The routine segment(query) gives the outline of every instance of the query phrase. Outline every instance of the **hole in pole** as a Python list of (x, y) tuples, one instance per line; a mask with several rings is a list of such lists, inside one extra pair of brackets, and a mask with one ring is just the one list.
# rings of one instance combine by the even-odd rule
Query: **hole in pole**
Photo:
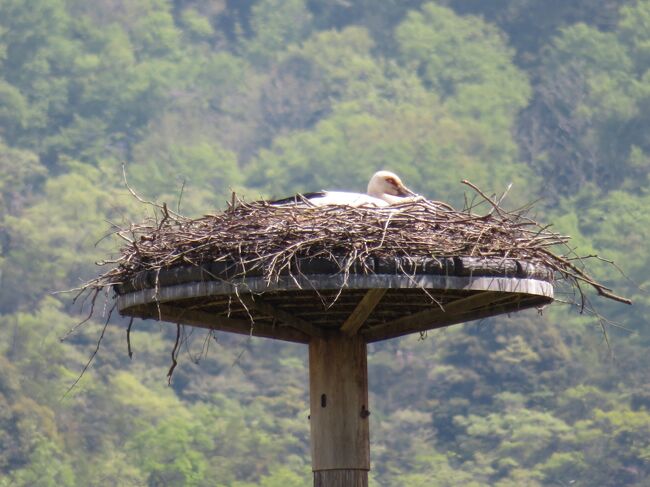
[(362, 405), (360, 416), (364, 419), (368, 418), (370, 416), (370, 412), (366, 407), (365, 405)]
[(321, 397), (321, 407), (324, 408), (326, 407), (327, 403), (327, 399), (326, 394), (322, 394)]

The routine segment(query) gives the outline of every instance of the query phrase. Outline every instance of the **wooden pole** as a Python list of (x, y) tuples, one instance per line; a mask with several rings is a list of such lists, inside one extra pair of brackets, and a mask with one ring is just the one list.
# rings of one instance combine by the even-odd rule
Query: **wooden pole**
[(367, 487), (370, 466), (369, 443), (367, 351), (365, 340), (358, 336), (348, 336), (338, 330), (323, 338), (314, 337), (310, 340), (309, 348), (311, 448), (315, 487)]

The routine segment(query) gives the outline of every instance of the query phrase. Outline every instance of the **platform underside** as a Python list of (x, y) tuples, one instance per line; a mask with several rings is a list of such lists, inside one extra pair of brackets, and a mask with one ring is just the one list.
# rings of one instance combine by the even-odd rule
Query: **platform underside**
[[(169, 278), (157, 286), (146, 285), (123, 287), (118, 298), (118, 308), (121, 314), (147, 319), (153, 319), (224, 331), (305, 343), (315, 336), (324, 336), (331, 330), (342, 330), (351, 335), (359, 333), (368, 343), (488, 317), (546, 305), (554, 299), (549, 270), (529, 268), (524, 272), (517, 266), (519, 276), (505, 275), (441, 275), (436, 273), (390, 274), (302, 274), (298, 276), (282, 276), (271, 284), (261, 277), (235, 278), (227, 280), (213, 279), (173, 283)], [(490, 274), (497, 274), (492, 266)]]

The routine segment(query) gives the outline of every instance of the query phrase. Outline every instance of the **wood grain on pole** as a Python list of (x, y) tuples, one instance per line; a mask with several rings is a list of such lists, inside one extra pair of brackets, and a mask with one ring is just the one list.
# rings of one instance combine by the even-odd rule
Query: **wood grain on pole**
[(332, 470), (318, 471), (314, 472), (314, 487), (368, 487), (368, 470), (347, 470)]
[[(323, 487), (351, 485), (367, 486), (367, 472), (370, 468), (369, 441), (367, 355), (366, 343), (360, 336), (349, 337), (338, 331), (325, 338), (312, 338), (309, 344), (310, 401), (312, 467), (315, 473), (314, 480), (315, 484)], [(346, 479), (359, 478), (364, 477), (366, 483), (339, 483)]]

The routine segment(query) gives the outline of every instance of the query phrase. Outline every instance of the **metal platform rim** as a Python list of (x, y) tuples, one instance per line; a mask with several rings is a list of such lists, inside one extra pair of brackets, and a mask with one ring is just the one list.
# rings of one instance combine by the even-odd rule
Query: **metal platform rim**
[(427, 289), (446, 290), (491, 291), (539, 296), (552, 300), (554, 296), (553, 285), (549, 282), (538, 279), (512, 277), (417, 275), (412, 276), (375, 274), (365, 275), (353, 274), (348, 276), (338, 275), (281, 276), (274, 282), (269, 283), (266, 279), (259, 277), (240, 278), (229, 281), (200, 281), (140, 290), (120, 295), (117, 299), (117, 308), (121, 312), (131, 307), (153, 303), (165, 303), (178, 300), (219, 295), (257, 294), (268, 292), (308, 290), (371, 289)]

